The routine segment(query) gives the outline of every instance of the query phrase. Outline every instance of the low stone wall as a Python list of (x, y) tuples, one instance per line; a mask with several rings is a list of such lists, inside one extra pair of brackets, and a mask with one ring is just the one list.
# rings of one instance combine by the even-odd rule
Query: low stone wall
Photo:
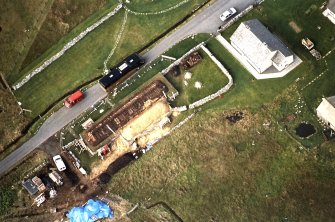
[(221, 26), (219, 30), (217, 31), (219, 32), (223, 31), (233, 24), (242, 17), (246, 14), (253, 9), (253, 5), (250, 5), (249, 7), (244, 10), (228, 22), (225, 25)]
[(180, 64), (182, 60), (194, 52), (200, 49), (202, 45), (206, 44), (203, 42), (199, 44), (190, 50), (185, 54), (181, 57), (175, 61), (173, 63), (163, 70), (160, 72), (164, 75), (167, 74), (173, 67)]
[(114, 54), (116, 49), (117, 48), (119, 44), (124, 31), (128, 16), (128, 12), (126, 10), (124, 16), (122, 23), (121, 28), (118, 34), (114, 45), (112, 49), (107, 57), (104, 62), (104, 73), (105, 75), (108, 74), (109, 70), (107, 67), (107, 64), (108, 62)]
[(43, 62), (43, 64), (39, 66), (39, 67), (35, 69), (27, 75), (19, 82), (12, 86), (14, 90), (16, 90), (23, 86), (26, 83), (34, 76), (42, 71), (59, 58), (69, 49), (73, 46), (88, 34), (118, 12), (122, 8), (122, 4), (119, 4), (116, 8), (103, 17), (98, 21), (92, 25), (88, 27), (82, 32), (77, 36), (69, 42), (57, 53), (47, 60)]
[(187, 110), (187, 106), (179, 106), (181, 107), (176, 107), (172, 108), (172, 111), (175, 112), (182, 112)]
[(132, 14), (137, 15), (157, 15), (165, 13), (180, 7), (181, 6), (189, 2), (191, 0), (184, 0), (175, 5), (171, 7), (160, 11), (150, 12), (139, 12), (133, 11), (127, 7), (125, 6), (124, 6), (127, 11)]

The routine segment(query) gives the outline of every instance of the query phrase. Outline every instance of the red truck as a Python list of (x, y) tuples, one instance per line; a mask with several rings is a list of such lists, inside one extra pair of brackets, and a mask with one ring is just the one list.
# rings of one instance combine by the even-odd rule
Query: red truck
[(73, 106), (84, 98), (84, 95), (82, 91), (79, 90), (77, 91), (71, 95), (66, 99), (65, 98), (64, 105), (69, 108)]

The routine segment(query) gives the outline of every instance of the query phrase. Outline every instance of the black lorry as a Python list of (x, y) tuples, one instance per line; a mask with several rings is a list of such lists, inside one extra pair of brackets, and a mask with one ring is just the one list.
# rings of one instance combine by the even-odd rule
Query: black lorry
[(99, 82), (104, 89), (106, 89), (116, 82), (125, 75), (131, 71), (139, 67), (145, 63), (145, 60), (139, 55), (135, 53), (127, 57), (127, 58), (117, 65), (115, 67), (111, 68), (107, 75), (106, 75), (99, 80)]

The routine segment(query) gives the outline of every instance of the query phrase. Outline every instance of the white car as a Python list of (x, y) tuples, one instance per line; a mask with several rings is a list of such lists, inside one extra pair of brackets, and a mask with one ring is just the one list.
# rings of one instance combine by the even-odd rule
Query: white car
[(231, 8), (227, 10), (220, 15), (220, 19), (223, 21), (225, 21), (232, 16), (237, 12), (235, 8)]
[(59, 171), (63, 171), (67, 169), (66, 168), (65, 164), (62, 159), (60, 155), (57, 155), (53, 157), (53, 161), (55, 162), (56, 166)]

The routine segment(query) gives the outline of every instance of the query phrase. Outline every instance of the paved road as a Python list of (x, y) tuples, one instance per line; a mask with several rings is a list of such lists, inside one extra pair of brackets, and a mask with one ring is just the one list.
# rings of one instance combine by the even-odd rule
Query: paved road
[(85, 92), (86, 98), (79, 103), (75, 106), (70, 109), (63, 107), (46, 120), (40, 128), (38, 132), (31, 138), (25, 143), (0, 162), (0, 176), (2, 175), (14, 167), (27, 155), (39, 146), (50, 137), (60, 130), (68, 124), (86, 110), (102, 99), (108, 95), (99, 85), (94, 85)]
[(153, 48), (144, 55), (144, 57), (147, 61), (151, 62), (168, 49), (186, 37), (193, 34), (202, 33), (209, 33), (216, 34), (218, 28), (224, 23), (218, 17), (227, 9), (233, 7), (237, 10), (238, 13), (242, 11), (249, 6), (260, 1), (254, 0), (218, 0), (209, 6), (204, 9), (185, 24), (178, 28), (170, 35), (166, 37), (159, 43)]
[[(3, 175), (17, 165), (21, 161), (31, 152), (39, 146), (45, 141), (89, 108), (102, 99), (107, 96), (106, 92), (97, 84), (86, 90), (86, 98), (71, 109), (68, 109), (64, 107), (59, 110), (46, 120), (36, 135), (35, 135), (25, 143), (0, 162), (0, 176)], [(172, 46), (191, 34), (202, 33), (215, 33), (218, 28), (222, 23), (219, 19), (219, 15), (225, 10), (231, 7), (235, 7), (239, 11), (241, 11), (258, 0), (218, 0), (205, 8), (198, 14), (171, 34), (165, 38), (149, 51), (144, 54), (144, 58), (149, 62), (154, 60)]]

